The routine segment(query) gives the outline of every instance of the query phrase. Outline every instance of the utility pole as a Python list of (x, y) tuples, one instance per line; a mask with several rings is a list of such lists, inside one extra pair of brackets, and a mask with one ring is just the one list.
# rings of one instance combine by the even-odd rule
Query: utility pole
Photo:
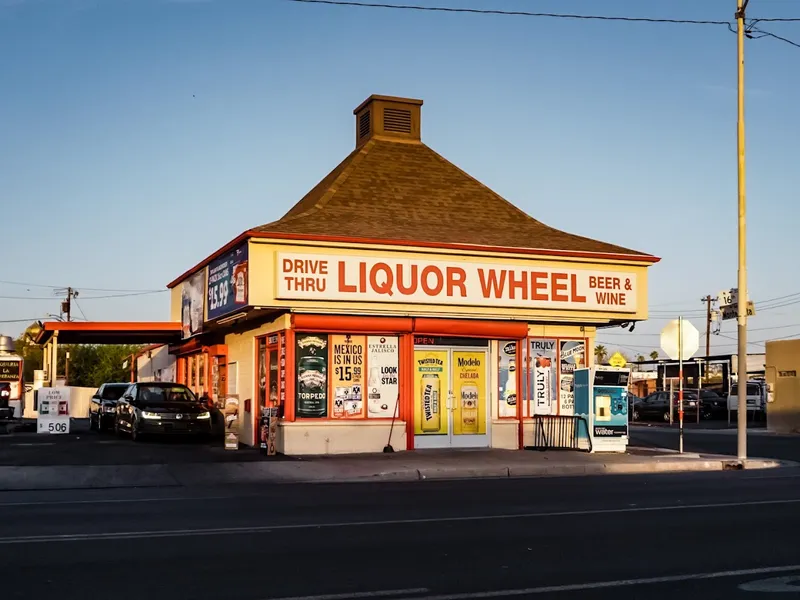
[(737, 314), (738, 348), (737, 389), (738, 390), (737, 451), (739, 461), (743, 463), (747, 457), (747, 406), (746, 401), (747, 379), (747, 304), (748, 296), (746, 262), (746, 198), (745, 159), (744, 68), (745, 13), (749, 0), (737, 0), (737, 10), (735, 15), (737, 22), (737, 85), (738, 107), (737, 130), (738, 172), (738, 299)]
[(710, 341), (712, 318), (712, 298), (709, 294), (706, 297), (701, 299), (701, 301), (706, 303), (707, 310), (706, 321), (706, 350), (705, 354), (707, 359), (710, 355)]
[(78, 291), (70, 287), (56, 291), (56, 294), (65, 294), (66, 296), (65, 300), (61, 304), (61, 312), (66, 315), (66, 321), (71, 321), (71, 302), (73, 298), (77, 298), (79, 294)]

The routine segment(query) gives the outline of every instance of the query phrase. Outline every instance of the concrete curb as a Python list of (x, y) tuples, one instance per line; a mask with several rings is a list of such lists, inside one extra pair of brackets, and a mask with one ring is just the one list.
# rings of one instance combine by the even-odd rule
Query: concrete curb
[(156, 487), (189, 487), (267, 483), (307, 483), (390, 482), (481, 478), (486, 479), (535, 477), (564, 477), (590, 475), (617, 475), (764, 469), (800, 466), (797, 462), (768, 459), (749, 459), (742, 467), (734, 457), (672, 455), (635, 462), (594, 462), (571, 464), (523, 463), (509, 465), (417, 467), (399, 464), (396, 469), (377, 469), (368, 463), (345, 464), (332, 468), (330, 461), (301, 463), (287, 462), (205, 463), (164, 465), (0, 467), (0, 491), (17, 491)]

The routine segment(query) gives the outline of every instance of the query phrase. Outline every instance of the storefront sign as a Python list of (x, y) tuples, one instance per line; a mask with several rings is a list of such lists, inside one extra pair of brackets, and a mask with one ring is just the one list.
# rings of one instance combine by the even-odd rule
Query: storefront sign
[(527, 268), (518, 264), (456, 262), (386, 257), (314, 254), (279, 253), (277, 259), (277, 296), (281, 299), (322, 300), (459, 305), (624, 312), (635, 312), (637, 307), (637, 278), (635, 273), (624, 271), (605, 271), (532, 266)]
[(448, 430), (448, 418), (446, 409), (447, 395), (449, 387), (448, 376), (449, 364), (448, 366), (449, 352), (438, 350), (419, 350), (414, 352), (415, 362), (415, 434), (420, 435), (429, 435), (446, 434)]
[(499, 395), (500, 398), (499, 407), (499, 417), (517, 417), (517, 381), (516, 360), (517, 342), (513, 341), (499, 341), (498, 375)]
[(311, 418), (318, 418), (327, 417), (328, 409), (328, 336), (323, 334), (296, 334), (296, 354), (297, 368), (296, 391), (296, 413), (298, 417)]
[(202, 270), (183, 282), (181, 285), (181, 311), (182, 337), (185, 339), (200, 333), (202, 329), (204, 314), (204, 302), (205, 270)]
[(70, 388), (47, 388), (43, 387), (37, 390), (38, 400), (37, 434), (68, 434), (70, 430)]
[(22, 362), (18, 360), (0, 360), (0, 382), (18, 382), (21, 377), (21, 368)]
[(397, 415), (399, 395), (399, 341), (397, 337), (375, 336), (370, 336), (367, 341), (368, 351), (367, 359), (368, 375), (367, 389), (368, 397), (368, 417), (377, 418), (390, 418)]
[(355, 418), (363, 416), (364, 406), (363, 392), (364, 388), (364, 373), (366, 350), (366, 336), (334, 335), (330, 337), (331, 352), (331, 385), (333, 393), (333, 402), (332, 417), (337, 418)]
[(557, 353), (557, 339), (535, 339), (530, 341), (530, 354), (532, 366), (530, 385), (529, 383), (530, 396), (529, 415), (544, 415), (555, 414), (557, 410), (556, 390), (557, 382), (557, 374), (555, 368), (555, 364), (558, 359)]
[(240, 246), (226, 253), (221, 257), (209, 263), (208, 272), (207, 298), (208, 302), (208, 319), (213, 320), (231, 313), (246, 306), (248, 302), (248, 246), (246, 242)]
[(280, 366), (279, 371), (279, 387), (280, 391), (279, 398), (279, 403), (284, 407), (286, 400), (286, 341), (285, 334), (281, 333), (279, 337), (280, 360), (279, 363)]
[(477, 435), (486, 433), (486, 420), (485, 416), (486, 404), (485, 394), (486, 390), (486, 352), (480, 352), (458, 351), (453, 353), (453, 370), (455, 401), (453, 420), (453, 434), (458, 435)]
[(560, 340), (559, 363), (560, 361), (560, 405), (559, 414), (564, 415), (574, 415), (574, 370), (586, 367), (586, 346), (584, 340), (577, 341), (569, 340)]

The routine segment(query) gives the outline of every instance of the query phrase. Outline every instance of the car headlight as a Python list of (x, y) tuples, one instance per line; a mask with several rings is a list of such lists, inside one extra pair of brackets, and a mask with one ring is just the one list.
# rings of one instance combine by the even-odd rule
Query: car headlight
[(115, 413), (116, 411), (116, 407), (112, 405), (108, 405), (104, 407), (103, 408), (103, 412), (108, 413)]
[(159, 420), (161, 419), (161, 415), (158, 413), (143, 411), (142, 416), (144, 419)]
[(196, 418), (199, 419), (210, 419), (210, 412), (206, 411), (206, 412), (199, 413)]

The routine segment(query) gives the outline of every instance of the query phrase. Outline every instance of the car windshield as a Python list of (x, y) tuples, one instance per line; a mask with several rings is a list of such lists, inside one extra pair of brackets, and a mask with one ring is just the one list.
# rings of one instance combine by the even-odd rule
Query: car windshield
[(192, 391), (185, 387), (181, 386), (139, 386), (138, 399), (144, 401), (151, 403), (172, 402), (195, 402), (196, 398)]
[(108, 386), (105, 386), (102, 391), (101, 396), (102, 400), (119, 400), (129, 386), (127, 385), (112, 385)]

